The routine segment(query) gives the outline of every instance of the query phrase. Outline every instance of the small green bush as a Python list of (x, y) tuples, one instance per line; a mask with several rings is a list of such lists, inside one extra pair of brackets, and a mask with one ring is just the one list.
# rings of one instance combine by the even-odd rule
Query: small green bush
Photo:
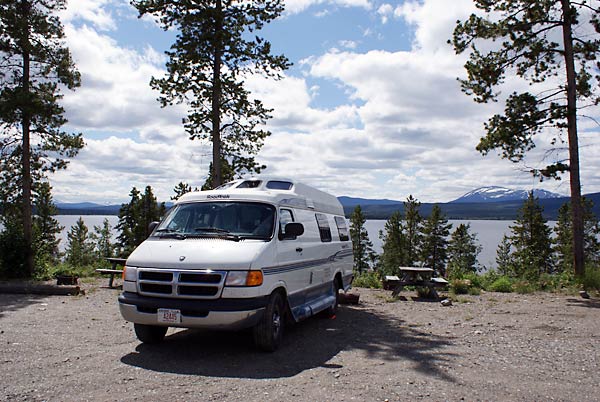
[(584, 288), (589, 290), (591, 289), (600, 290), (600, 268), (596, 267), (592, 267), (588, 266), (586, 268), (581, 282)]
[(478, 280), (479, 280), (480, 287), (487, 290), (491, 290), (491, 288), (492, 284), (502, 276), (497, 270), (491, 269), (479, 276)]
[(356, 274), (353, 282), (353, 286), (359, 287), (379, 289), (382, 288), (382, 283), (377, 272), (373, 271), (368, 272), (364, 272), (360, 274)]
[(469, 288), (468, 294), (474, 296), (479, 296), (481, 293), (481, 289), (477, 287), (473, 287)]
[(487, 290), (493, 291), (496, 292), (503, 292), (507, 293), (512, 292), (512, 284), (509, 278), (505, 276), (501, 276), (492, 283), (491, 284)]
[(76, 276), (80, 278), (87, 277), (95, 275), (95, 267), (91, 266), (73, 266), (67, 263), (61, 263), (49, 269), (49, 273), (52, 278), (54, 278), (59, 275), (71, 275)]
[(477, 288), (481, 289), (483, 287), (482, 282), (482, 276), (478, 275), (479, 274), (472, 272), (468, 272), (470, 273), (465, 274), (463, 278), (463, 279), (467, 280), (471, 282), (471, 288)]
[(452, 279), (450, 282), (450, 287), (454, 294), (468, 294), (471, 287), (472, 287), (472, 283), (470, 280), (462, 279)]
[(525, 280), (521, 281), (518, 281), (514, 283), (513, 288), (517, 293), (522, 294), (529, 294), (535, 292), (536, 288), (534, 285), (529, 282)]

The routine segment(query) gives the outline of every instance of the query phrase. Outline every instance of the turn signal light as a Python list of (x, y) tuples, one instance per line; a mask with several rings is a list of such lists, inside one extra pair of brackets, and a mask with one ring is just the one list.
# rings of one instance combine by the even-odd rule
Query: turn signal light
[(258, 286), (262, 285), (263, 281), (263, 275), (262, 271), (249, 271), (247, 275), (246, 282), (246, 286)]

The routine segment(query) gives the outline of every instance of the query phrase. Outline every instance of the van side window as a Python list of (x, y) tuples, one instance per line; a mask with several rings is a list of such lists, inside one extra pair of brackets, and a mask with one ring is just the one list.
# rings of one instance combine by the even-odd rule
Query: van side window
[(316, 213), (315, 215), (319, 229), (319, 231), (320, 237), (322, 242), (331, 242), (332, 240), (331, 232), (328, 220), (326, 215), (320, 213)]
[(348, 241), (349, 239), (349, 234), (345, 219), (344, 218), (339, 216), (335, 216), (334, 218), (337, 227), (340, 240), (341, 241)]
[(280, 222), (279, 236), (280, 240), (283, 239), (283, 235), (285, 234), (285, 226), (287, 223), (294, 222), (294, 219), (292, 211), (288, 209), (280, 209), (279, 214), (279, 224)]

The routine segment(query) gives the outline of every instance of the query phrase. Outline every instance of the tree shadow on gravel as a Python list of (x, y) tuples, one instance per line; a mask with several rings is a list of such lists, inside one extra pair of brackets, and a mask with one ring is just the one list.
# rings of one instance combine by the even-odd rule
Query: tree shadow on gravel
[(28, 307), (30, 305), (39, 303), (41, 299), (43, 299), (48, 296), (41, 295), (25, 294), (0, 294), (0, 318), (4, 318), (5, 312), (12, 311), (16, 311), (20, 309)]
[(194, 330), (181, 331), (166, 337), (165, 342), (157, 345), (138, 344), (135, 351), (122, 357), (120, 361), (129, 365), (155, 371), (191, 375), (199, 375), (213, 377), (248, 378), (257, 379), (291, 377), (309, 369), (320, 367), (341, 368), (341, 366), (326, 363), (342, 351), (363, 351), (368, 358), (391, 362), (406, 360), (413, 363), (414, 369), (424, 374), (453, 382), (457, 381), (439, 369), (452, 358), (452, 354), (443, 351), (444, 347), (451, 344), (448, 339), (407, 327), (401, 320), (356, 307), (341, 307), (338, 315), (334, 321), (315, 317), (286, 329), (283, 342), (279, 350), (273, 353), (264, 353), (256, 350), (253, 344), (251, 332), (214, 332)]
[(576, 306), (592, 308), (600, 308), (600, 300), (596, 299), (581, 299), (569, 298), (571, 299), (567, 299), (568, 305), (571, 306)]

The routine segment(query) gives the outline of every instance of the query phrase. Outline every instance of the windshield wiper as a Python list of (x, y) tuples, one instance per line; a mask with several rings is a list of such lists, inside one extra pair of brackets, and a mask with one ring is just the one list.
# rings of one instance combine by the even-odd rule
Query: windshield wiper
[(199, 231), (215, 233), (230, 233), (228, 230), (220, 228), (214, 227), (198, 227), (193, 230), (198, 231)]
[(225, 229), (214, 227), (199, 227), (195, 228), (195, 230), (196, 231), (202, 232), (213, 233), (219, 238), (236, 241), (236, 242), (240, 240), (240, 236), (235, 234), (233, 234), (229, 231)]
[(162, 233), (161, 238), (173, 238), (181, 240), (183, 240), (187, 238), (187, 236), (173, 229), (165, 228), (161, 229), (156, 230), (157, 233)]

